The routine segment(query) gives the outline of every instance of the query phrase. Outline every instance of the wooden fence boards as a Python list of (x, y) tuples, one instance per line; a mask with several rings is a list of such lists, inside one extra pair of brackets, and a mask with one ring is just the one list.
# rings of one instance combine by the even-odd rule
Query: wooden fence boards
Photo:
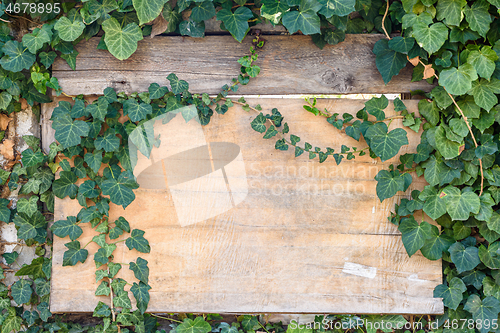
[[(152, 312), (259, 313), (416, 313), (438, 314), (444, 312), (441, 299), (433, 298), (433, 288), (442, 282), (441, 261), (429, 261), (418, 252), (409, 259), (396, 226), (387, 221), (389, 212), (400, 197), (408, 197), (412, 189), (423, 189), (424, 181), (417, 178), (406, 193), (380, 203), (376, 196), (374, 175), (397, 160), (397, 156), (383, 163), (366, 156), (342, 162), (338, 167), (331, 156), (322, 164), (305, 156), (294, 158), (293, 151), (282, 152), (274, 149), (274, 141), (267, 140), (250, 128), (250, 121), (257, 114), (244, 112), (239, 106), (234, 106), (223, 116), (215, 115), (209, 125), (202, 128), (207, 142), (230, 142), (239, 145), (244, 163), (248, 188), (248, 196), (233, 209), (200, 223), (181, 226), (177, 217), (171, 192), (167, 189), (154, 190), (141, 188), (135, 190), (136, 200), (125, 210), (113, 205), (110, 211), (110, 222), (123, 215), (130, 223), (131, 227), (144, 230), (152, 249), (150, 255), (128, 250), (121, 242), (115, 252), (115, 262), (127, 263), (139, 256), (149, 261), (151, 301), (148, 310)], [(86, 262), (73, 267), (62, 267), (64, 244), (70, 240), (55, 237), (54, 244), (51, 304), (51, 312), (91, 312), (99, 300), (109, 304), (109, 297), (95, 297), (95, 265), (92, 259), (97, 247), (94, 243), (88, 244), (89, 256)], [(277, 107), (290, 125), (290, 131), (314, 146), (340, 148), (341, 144), (363, 148), (366, 143), (355, 141), (326, 122), (324, 118), (314, 116), (302, 109), (303, 100), (247, 99), (250, 105), (261, 104), (266, 112), (271, 107)], [(327, 99), (318, 101), (318, 107), (334, 112), (354, 114), (363, 107), (364, 100)], [(55, 221), (76, 214), (81, 208), (76, 200), (56, 199)], [(419, 134), (408, 131), (409, 145), (402, 148), (401, 153), (414, 152), (420, 140)], [(85, 224), (84, 232), (79, 241), (85, 245), (96, 233)], [(119, 275), (129, 281), (136, 281), (132, 273), (125, 265)], [(411, 113), (417, 111), (416, 101), (405, 101)], [(391, 122), (391, 128), (402, 127), (401, 118)], [(49, 118), (51, 110), (47, 108), (43, 112), (45, 120)], [(192, 210), (200, 209), (193, 203)]]
[[(64, 59), (57, 58), (52, 68), (64, 92), (71, 95), (86, 94), (84, 95), (101, 94), (108, 86), (127, 93), (146, 91), (151, 83), (156, 82), (163, 85), (167, 83), (166, 76), (172, 72), (177, 74), (179, 78), (189, 82), (192, 92), (217, 94), (222, 86), (229, 83), (239, 72), (239, 65), (236, 61), (242, 56), (247, 55), (252, 41), (252, 36), (246, 37), (242, 43), (238, 43), (230, 36), (208, 36), (204, 38), (191, 38), (163, 36), (141, 40), (137, 50), (128, 60), (119, 61), (106, 51), (96, 49), (100, 38), (93, 38), (86, 42), (81, 42), (75, 46), (79, 53), (76, 64), (76, 71), (71, 70)], [(375, 65), (375, 56), (372, 52), (374, 43), (384, 37), (378, 34), (362, 35), (347, 35), (346, 41), (334, 46), (326, 45), (322, 51), (312, 43), (310, 36), (263, 36), (267, 41), (263, 50), (259, 52), (259, 60), (257, 64), (261, 67), (261, 74), (249, 85), (240, 87), (238, 94), (335, 94), (358, 93), (401, 93), (419, 89), (429, 91), (434, 87), (425, 81), (411, 82), (412, 67), (409, 63), (386, 87)]]

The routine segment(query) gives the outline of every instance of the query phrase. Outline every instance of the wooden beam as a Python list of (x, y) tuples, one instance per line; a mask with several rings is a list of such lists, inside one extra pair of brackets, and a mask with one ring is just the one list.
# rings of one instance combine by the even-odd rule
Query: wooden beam
[[(252, 39), (250, 35), (240, 44), (230, 36), (208, 36), (204, 38), (158, 36), (140, 41), (138, 49), (129, 59), (122, 61), (116, 59), (108, 51), (96, 50), (100, 38), (93, 38), (86, 42), (81, 42), (75, 46), (79, 53), (76, 63), (76, 71), (71, 70), (64, 60), (57, 58), (53, 66), (53, 75), (57, 77), (64, 92), (71, 95), (86, 94), (84, 95), (101, 94), (106, 87), (112, 87), (118, 91), (129, 93), (146, 91), (151, 83), (167, 84), (166, 76), (171, 73), (177, 74), (179, 78), (188, 81), (192, 92), (217, 94), (223, 85), (231, 83), (231, 79), (239, 73), (240, 65), (236, 62), (240, 57), (248, 54)], [(377, 34), (347, 35), (345, 41), (335, 46), (327, 45), (322, 51), (312, 43), (310, 36), (264, 36), (267, 41), (263, 49), (259, 53), (257, 64), (261, 67), (261, 74), (248, 85), (240, 87), (238, 94), (278, 95), (286, 94), (402, 93), (418, 89), (429, 91), (434, 87), (425, 81), (411, 82), (412, 67), (410, 63), (388, 85), (384, 84), (375, 64), (375, 56), (372, 52), (375, 42), (385, 37)]]

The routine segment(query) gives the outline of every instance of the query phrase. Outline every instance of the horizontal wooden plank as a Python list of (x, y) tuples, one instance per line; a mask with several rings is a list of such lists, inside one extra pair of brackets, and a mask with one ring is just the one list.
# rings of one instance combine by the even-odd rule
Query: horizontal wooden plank
[[(224, 115), (215, 115), (210, 124), (202, 128), (202, 136), (210, 145), (213, 165), (224, 165), (226, 183), (236, 204), (230, 210), (198, 223), (183, 224), (180, 208), (200, 213), (204, 208), (203, 197), (183, 206), (177, 205), (182, 195), (200, 196), (200, 187), (179, 193), (168, 171), (161, 171), (157, 189), (140, 188), (135, 190), (136, 200), (125, 210), (112, 204), (110, 222), (123, 215), (134, 229), (143, 229), (151, 245), (151, 253), (143, 254), (129, 250), (120, 242), (114, 255), (117, 262), (127, 263), (139, 256), (149, 261), (151, 297), (149, 312), (256, 313), (443, 313), (442, 299), (433, 298), (433, 288), (442, 282), (441, 261), (428, 261), (419, 252), (408, 258), (397, 228), (386, 219), (390, 211), (401, 197), (408, 198), (412, 189), (422, 189), (425, 184), (421, 179), (415, 180), (406, 193), (381, 203), (376, 196), (374, 176), (383, 168), (396, 161), (397, 157), (383, 163), (365, 156), (342, 162), (338, 167), (331, 157), (322, 164), (305, 156), (295, 158), (292, 151), (275, 151), (273, 140), (265, 140), (248, 126), (254, 115), (234, 106)], [(51, 312), (91, 312), (99, 300), (109, 304), (109, 297), (96, 297), (93, 255), (97, 249), (96, 243), (88, 245), (89, 257), (85, 263), (72, 267), (61, 267), (66, 239), (55, 238), (54, 245), (51, 302)], [(265, 111), (277, 106), (290, 126), (290, 132), (315, 146), (338, 148), (342, 145), (364, 147), (366, 143), (356, 141), (336, 129), (321, 118), (304, 111), (300, 100), (253, 99), (247, 101), (252, 105), (260, 103)], [(334, 112), (355, 114), (363, 106), (364, 100), (318, 100), (318, 107)], [(56, 199), (55, 221), (77, 213), (81, 208), (76, 200)], [(170, 129), (157, 131), (163, 142), (169, 142), (172, 149), (182, 150), (187, 141), (196, 139), (196, 130), (190, 132), (189, 140), (182, 136), (167, 137)], [(214, 148), (221, 142), (239, 145), (240, 156), (232, 160), (218, 159)], [(420, 140), (419, 133), (408, 131), (409, 144), (400, 153), (413, 152)], [(80, 242), (85, 245), (96, 233), (85, 224)], [(130, 282), (136, 281), (133, 275), (125, 266), (119, 276)], [(417, 112), (417, 101), (405, 101), (410, 112)], [(224, 195), (225, 186), (201, 195)], [(401, 119), (394, 119), (390, 128), (402, 127)], [(184, 121), (175, 117), (172, 125), (181, 126)], [(155, 150), (152, 154), (156, 161), (161, 160), (160, 152)], [(247, 194), (242, 200), (237, 199), (247, 188)], [(395, 115), (391, 105), (388, 116)], [(169, 157), (162, 160), (166, 164)]]
[[(156, 82), (163, 85), (167, 83), (166, 76), (171, 73), (175, 73), (182, 79), (188, 81), (192, 92), (217, 94), (224, 84), (231, 83), (231, 79), (239, 73), (240, 66), (236, 61), (242, 56), (247, 55), (253, 38), (249, 36), (240, 44), (230, 36), (208, 36), (204, 38), (158, 36), (140, 41), (137, 50), (129, 59), (122, 61), (116, 59), (109, 52), (95, 49), (100, 38), (93, 38), (86, 42), (80, 42), (76, 47), (79, 53), (76, 64), (76, 71), (72, 71), (64, 60), (58, 58), (53, 65), (53, 75), (57, 77), (64, 92), (71, 95), (86, 94), (84, 95), (101, 94), (106, 87), (111, 87), (128, 93), (146, 91), (151, 83)], [(412, 65), (408, 64), (388, 85), (384, 84), (375, 64), (375, 56), (372, 52), (375, 42), (385, 37), (377, 34), (368, 35), (348, 35), (345, 41), (337, 45), (326, 45), (322, 51), (312, 43), (310, 36), (264, 36), (267, 41), (263, 49), (259, 53), (257, 64), (261, 67), (261, 74), (248, 85), (240, 87), (238, 94), (336, 94), (359, 93), (402, 93), (417, 89), (428, 91), (433, 87), (425, 81), (411, 82)]]

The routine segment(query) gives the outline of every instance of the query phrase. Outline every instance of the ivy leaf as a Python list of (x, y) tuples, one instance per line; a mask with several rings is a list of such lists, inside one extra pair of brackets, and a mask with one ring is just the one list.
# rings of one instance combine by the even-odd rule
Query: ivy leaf
[(495, 243), (490, 243), (487, 248), (483, 245), (481, 244), (478, 251), (479, 258), (488, 268), (493, 269), (499, 269), (500, 267), (500, 255), (498, 251), (500, 247), (500, 242), (493, 242)]
[(383, 94), (380, 98), (374, 97), (365, 103), (365, 110), (370, 114), (375, 116), (378, 121), (385, 119), (385, 114), (384, 110), (388, 107), (389, 103), (388, 98), (384, 95)]
[(17, 281), (12, 285), (11, 290), (11, 295), (16, 303), (19, 305), (29, 302), (32, 294), (31, 281), (24, 279), (22, 279)]
[(430, 260), (437, 260), (442, 258), (443, 251), (447, 251), (450, 246), (454, 243), (454, 239), (446, 234), (439, 234), (439, 229), (435, 226), (431, 224), (431, 236), (425, 242), (421, 249), (420, 249), (423, 256)]
[(341, 17), (346, 16), (351, 13), (355, 11), (355, 7), (356, 1), (354, 0), (319, 0), (319, 2), (322, 6), (318, 13), (324, 15), (327, 19), (334, 15)]
[(123, 234), (123, 230), (122, 229), (118, 227), (114, 227), (109, 230), (109, 238), (112, 239), (116, 239)]
[[(150, 298), (148, 290), (152, 288), (148, 285), (141, 282), (140, 281), (138, 285), (135, 281), (130, 289), (134, 296), (136, 300), (137, 307), (140, 311), (143, 315), (147, 308)], [(182, 332), (177, 332), (180, 333)]]
[(30, 68), (36, 60), (36, 56), (29, 52), (27, 48), (23, 47), (22, 44), (16, 41), (8, 41), (3, 45), (2, 50), (5, 55), (0, 59), (0, 63), (3, 68), (8, 71), (13, 72), (19, 72), (25, 69), (29, 70)]
[(31, 54), (36, 54), (38, 50), (39, 50), (43, 47), (44, 43), (46, 43), (50, 42), (51, 38), (49, 34), (46, 29), (35, 28), (32, 33), (26, 34), (22, 37), (22, 41), (24, 46), (28, 48), (29, 52), (33, 53)]
[(150, 252), (150, 248), (149, 243), (143, 236), (145, 232), (141, 230), (137, 229), (133, 229), (135, 230), (132, 230), (131, 235), (125, 242), (127, 247), (131, 250), (135, 248), (138, 251), (144, 253), (148, 253)]
[(105, 97), (102, 96), (97, 100), (98, 101), (88, 105), (86, 108), (86, 112), (91, 114), (95, 121), (97, 118), (97, 120), (104, 121), (108, 111), (109, 102), (108, 101)]
[(38, 209), (38, 204), (37, 206), (38, 200), (38, 196), (33, 196), (28, 199), (24, 198), (19, 199), (17, 203), (17, 211), (25, 214), (29, 217), (31, 217)]
[(100, 248), (94, 255), (94, 259), (93, 259), (97, 268), (98, 268), (103, 265), (106, 265), (109, 261), (107, 254), (106, 256), (106, 251), (104, 248)]
[(445, 201), (440, 198), (437, 189), (433, 186), (429, 185), (424, 188), (424, 190), (420, 193), (418, 198), (423, 201), (424, 201), (423, 210), (426, 214), (434, 220), (438, 219), (440, 217), (446, 213), (446, 205)]
[(22, 152), (22, 163), (24, 167), (30, 167), (35, 166), (44, 162), (45, 158), (44, 154), (41, 151), (34, 153), (32, 149), (27, 149)]
[(130, 262), (130, 264), (129, 268), (133, 271), (136, 278), (140, 281), (146, 284), (148, 284), (149, 271), (148, 265), (147, 267), (148, 261), (138, 257), (136, 261), (136, 263), (132, 262)]
[(63, 266), (73, 266), (80, 262), (84, 263), (88, 255), (88, 251), (85, 249), (81, 249), (80, 246), (80, 242), (78, 241), (73, 241), (68, 243), (64, 244), (68, 249), (68, 250), (64, 252), (63, 259)]
[(63, 41), (71, 42), (77, 39), (83, 32), (85, 28), (85, 24), (82, 22), (82, 18), (80, 14), (72, 16), (73, 20), (71, 20), (66, 16), (61, 16), (54, 26), (54, 29), (58, 31), (58, 35)]
[(435, 133), (436, 147), (439, 152), (446, 159), (452, 159), (456, 157), (460, 154), (460, 148), (461, 144), (454, 141), (449, 140), (447, 137), (446, 132), (444, 127), (440, 125), (436, 129)]
[(185, 91), (189, 89), (189, 83), (183, 80), (179, 80), (177, 76), (173, 73), (172, 73), (167, 76), (167, 78), (171, 85), (172, 91), (175, 95), (180, 94)]
[(115, 307), (130, 308), (131, 308), (131, 304), (130, 300), (128, 296), (128, 292), (124, 291), (123, 291), (113, 298), (113, 303)]
[(446, 20), (447, 25), (459, 26), (461, 21), (463, 17), (463, 9), (467, 4), (467, 0), (439, 0), (436, 8), (437, 14), (437, 18), (439, 21)]
[(495, 61), (499, 58), (495, 51), (492, 50), (490, 46), (484, 46), (479, 50), (474, 50), (470, 52), (467, 58), (467, 63), (471, 64), (476, 70), (477, 74), (486, 79), (490, 80), (491, 76), (495, 70)]
[(130, 233), (130, 227), (128, 222), (125, 218), (121, 217), (120, 217), (115, 221), (115, 225), (120, 228), (124, 231), (128, 233)]
[(301, 0), (299, 8), (299, 11), (289, 11), (284, 14), (282, 20), (283, 25), (286, 27), (290, 34), (294, 33), (300, 30), (303, 34), (308, 35), (317, 34), (321, 33), (320, 30), (320, 18), (316, 13), (321, 5), (315, 0)]
[(29, 326), (33, 325), (38, 318), (39, 320), (39, 317), (38, 312), (34, 311), (30, 311), (26, 310), (23, 314), (22, 316), (26, 321)]
[(163, 97), (168, 91), (168, 88), (164, 86), (160, 86), (160, 85), (156, 83), (152, 83), (149, 87), (148, 90), (150, 99), (154, 100), (155, 99), (159, 99)]
[(84, 157), (84, 160), (94, 173), (98, 172), (101, 166), (102, 162), (102, 151), (97, 150), (92, 153), (86, 153)]
[(102, 27), (105, 32), (104, 39), (109, 52), (119, 60), (123, 60), (128, 58), (137, 50), (137, 42), (143, 39), (142, 31), (136, 23), (129, 23), (123, 30), (120, 24), (115, 18), (111, 17), (102, 23)]
[(35, 281), (35, 290), (37, 295), (41, 297), (45, 296), (50, 294), (50, 281), (44, 278), (37, 278)]
[(463, 292), (465, 292), (467, 288), (462, 280), (458, 277), (454, 277), (450, 282), (448, 287), (446, 284), (442, 284), (435, 287), (433, 294), (434, 298), (443, 298), (443, 304), (447, 307), (451, 309), (456, 310), (463, 298)]
[(440, 118), (439, 112), (440, 112), (439, 108), (437, 106), (435, 101), (430, 102), (425, 99), (423, 99), (419, 101), (418, 105), (419, 113), (430, 123), (435, 126), (439, 122)]
[[(269, 20), (273, 25), (279, 24), (283, 14), (291, 8), (283, 1), (270, 0), (268, 1), (261, 1), (262, 5), (260, 9), (261, 16)], [(194, 8), (193, 11), (194, 13)]]
[(152, 113), (152, 107), (150, 104), (142, 103), (139, 104), (135, 99), (128, 99), (130, 100), (126, 100), (123, 104), (123, 111), (124, 115), (128, 115), (130, 119), (134, 122), (137, 122), (146, 118), (147, 116), (148, 115)]
[(19, 317), (15, 315), (9, 315), (5, 320), (2, 325), (2, 329), (1, 333), (5, 333), (16, 332), (20, 330), (21, 329), (21, 325), (23, 321), (22, 318)]
[(10, 265), (15, 262), (19, 254), (19, 253), (15, 251), (11, 253), (3, 253), (2, 256), (5, 260), (8, 265)]
[(88, 135), (90, 128), (86, 122), (79, 120), (73, 120), (69, 114), (62, 114), (57, 117), (52, 123), (52, 127), (55, 131), (55, 139), (65, 148), (66, 148), (78, 145), (81, 143), (81, 137)]
[(197, 317), (193, 320), (188, 318), (184, 319), (183, 323), (179, 324), (176, 329), (177, 333), (206, 333), (211, 332), (211, 327), (209, 328), (210, 324), (203, 319), (203, 317)]
[(104, 134), (103, 136), (98, 136), (94, 144), (95, 144), (95, 148), (99, 150), (103, 150), (106, 152), (115, 152), (119, 150), (120, 146), (120, 138), (116, 136), (115, 130), (111, 128), (109, 128)]
[(223, 22), (225, 27), (237, 41), (241, 43), (247, 32), (249, 28), (248, 23), (249, 19), (253, 18), (253, 12), (248, 8), (243, 6), (238, 8), (233, 12), (229, 9), (222, 9), (216, 13), (217, 20), (218, 20)]
[(386, 199), (394, 196), (398, 191), (403, 190), (404, 186), (404, 180), (402, 176), (396, 171), (390, 172), (386, 170), (380, 170), (374, 179), (377, 181), (376, 191), (377, 195), (381, 202)]
[(4, 110), (7, 109), (12, 99), (12, 95), (5, 91), (1, 93), (0, 94), (0, 109)]
[(458, 188), (451, 185), (442, 190), (441, 198), (446, 202), (447, 210), (452, 220), (468, 220), (470, 213), (476, 214), (479, 213), (480, 205), (480, 200), (477, 194), (473, 192), (467, 192), (466, 189), (461, 192), (459, 188)]
[(166, 1), (164, 0), (133, 0), (133, 4), (135, 11), (136, 9), (137, 16), (139, 20), (139, 26), (150, 22), (160, 15), (161, 12)]
[(447, 92), (453, 95), (462, 95), (468, 92), (472, 87), (472, 81), (477, 80), (477, 74), (475, 68), (468, 63), (461, 65), (457, 68), (453, 67), (442, 71), (439, 77), (439, 84), (445, 88)]
[(109, 195), (112, 202), (118, 205), (122, 205), (124, 209), (135, 199), (135, 195), (133, 191), (127, 186), (122, 182), (118, 181), (115, 179), (109, 179), (102, 182), (101, 187), (103, 195)]
[(93, 313), (93, 317), (99, 317), (103, 318), (108, 317), (111, 315), (111, 311), (108, 305), (100, 301), (99, 301)]
[(74, 184), (78, 179), (78, 178), (73, 172), (69, 171), (60, 171), (60, 178), (55, 180), (53, 184), (53, 192), (55, 196), (62, 199), (68, 196), (72, 199), (74, 199), (78, 192), (78, 186)]
[(488, 10), (490, 6), (488, 2), (484, 0), (479, 0), (473, 2), (471, 7), (467, 6), (465, 8), (465, 16), (470, 28), (474, 31), (478, 32), (482, 37), (486, 37), (487, 32), (490, 28), (490, 24), (492, 21), (491, 15), (489, 14)]
[(402, 219), (398, 229), (402, 234), (402, 238), (403, 244), (407, 252), (410, 257), (420, 249), (425, 243), (427, 239), (431, 237), (431, 225), (424, 221), (419, 224), (414, 218), (415, 217), (411, 216)]
[(69, 236), (72, 241), (78, 238), (84, 231), (77, 225), (77, 221), (75, 216), (68, 216), (66, 220), (59, 220), (54, 223), (51, 229), (56, 236), (63, 238)]
[(456, 266), (458, 273), (460, 273), (474, 269), (476, 266), (480, 264), (480, 260), (478, 254), (478, 248), (474, 246), (470, 246), (466, 248), (462, 243), (458, 242), (449, 247), (448, 251), (449, 251), (452, 261)]
[[(500, 302), (494, 297), (490, 296), (486, 297), (482, 300), (478, 295), (472, 293), (469, 297), (463, 309), (472, 313), (474, 321), (483, 323), (486, 322), (491, 322), (497, 318), (500, 311)], [(484, 328), (487, 326), (480, 326), (482, 327), (477, 329), (482, 333), (490, 332), (490, 328)]]
[(373, 152), (384, 161), (389, 159), (395, 156), (399, 151), (402, 146), (408, 144), (407, 134), (405, 130), (401, 128), (397, 128), (389, 132), (386, 124), (382, 122), (373, 125), (369, 127), (364, 136), (370, 141), (369, 145)]
[(477, 105), (483, 108), (487, 111), (489, 111), (499, 102), (495, 94), (500, 94), (500, 80), (495, 78), (491, 78), (491, 80), (483, 79), (477, 80), (471, 83), (471, 89), (466, 94), (472, 95)]
[(418, 22), (413, 26), (413, 36), (421, 47), (425, 49), (429, 54), (433, 54), (437, 52), (445, 42), (448, 38), (448, 29), (443, 23), (439, 22), (433, 24), (429, 27), (426, 23)]
[(265, 116), (261, 112), (251, 123), (251, 128), (260, 133), (264, 133), (266, 131), (266, 127), (265, 125), (266, 121), (267, 121)]

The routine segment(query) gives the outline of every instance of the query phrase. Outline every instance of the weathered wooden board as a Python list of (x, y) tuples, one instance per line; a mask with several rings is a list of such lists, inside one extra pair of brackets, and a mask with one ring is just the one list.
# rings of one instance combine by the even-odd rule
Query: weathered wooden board
[[(71, 95), (86, 94), (101, 94), (106, 87), (111, 87), (128, 93), (146, 91), (152, 82), (167, 84), (166, 76), (172, 72), (190, 83), (191, 92), (217, 94), (222, 86), (238, 75), (240, 66), (237, 61), (240, 57), (248, 54), (252, 40), (251, 36), (245, 38), (241, 45), (230, 36), (208, 36), (204, 38), (164, 37), (158, 36), (140, 41), (136, 52), (128, 59), (124, 61), (117, 60), (109, 52), (96, 49), (100, 38), (93, 38), (86, 42), (82, 42), (75, 46), (79, 53), (76, 65), (76, 71), (71, 70), (65, 61), (58, 57), (53, 66), (53, 75), (57, 77), (64, 92)], [(383, 35), (371, 34), (369, 35), (348, 35), (345, 41), (335, 46), (327, 45), (322, 51), (312, 43), (310, 36), (264, 36), (267, 41), (263, 50), (259, 52), (260, 75), (248, 85), (240, 87), (238, 94), (334, 94), (357, 93), (402, 93), (417, 89), (428, 91), (434, 87), (425, 81), (411, 82), (412, 67), (410, 64), (386, 86), (377, 70), (375, 63), (375, 56), (372, 52), (373, 46)]]
[[(321, 164), (303, 155), (295, 159), (292, 151), (275, 151), (273, 141), (262, 139), (262, 135), (252, 130), (248, 124), (255, 115), (235, 106), (223, 116), (215, 115), (210, 124), (201, 129), (205, 138), (213, 148), (216, 142), (231, 142), (241, 148), (240, 173), (225, 167), (227, 172), (238, 184), (229, 182), (233, 195), (242, 193), (247, 185), (247, 195), (229, 211), (195, 224), (184, 225), (176, 211), (175, 194), (167, 188), (135, 190), (136, 200), (125, 210), (114, 205), (110, 212), (110, 222), (123, 215), (131, 224), (132, 228), (143, 229), (151, 245), (151, 254), (143, 254), (129, 250), (119, 242), (114, 261), (127, 263), (139, 256), (149, 261), (150, 270), (151, 300), (148, 311), (154, 312), (255, 313), (414, 313), (438, 314), (444, 312), (441, 299), (433, 298), (433, 288), (442, 282), (441, 261), (428, 261), (419, 252), (409, 258), (404, 248), (397, 228), (388, 221), (387, 217), (395, 202), (417, 188), (424, 188), (423, 180), (417, 180), (411, 185), (407, 193), (381, 203), (376, 196), (374, 177), (380, 169), (388, 167), (397, 157), (383, 163), (365, 156), (336, 165), (332, 158)], [(65, 239), (55, 238), (54, 243), (51, 301), (51, 312), (91, 312), (99, 300), (109, 304), (109, 297), (96, 297), (95, 267), (92, 257), (98, 247), (93, 243), (88, 245), (89, 257), (85, 263), (72, 267), (62, 267)], [(340, 132), (321, 118), (304, 111), (301, 100), (249, 99), (250, 105), (261, 104), (266, 112), (268, 106), (279, 107), (293, 133), (315, 146), (338, 148), (342, 145), (364, 147), (364, 142), (359, 143)], [(362, 100), (330, 99), (317, 101), (320, 108), (326, 107), (332, 112), (355, 114), (364, 105)], [(77, 213), (80, 209), (77, 201), (56, 199), (55, 221)], [(408, 134), (410, 144), (402, 148), (402, 153), (415, 151), (420, 136), (411, 130)], [(85, 245), (96, 233), (85, 225), (84, 233), (79, 239)], [(129, 281), (136, 281), (126, 266), (119, 275)], [(200, 211), (201, 202), (192, 202), (185, 207)], [(411, 111), (417, 111), (416, 101), (405, 101)], [(401, 119), (395, 119), (390, 128), (402, 127)], [(162, 178), (159, 183), (166, 182), (173, 188), (172, 178)], [(220, 162), (212, 151), (214, 166)]]

